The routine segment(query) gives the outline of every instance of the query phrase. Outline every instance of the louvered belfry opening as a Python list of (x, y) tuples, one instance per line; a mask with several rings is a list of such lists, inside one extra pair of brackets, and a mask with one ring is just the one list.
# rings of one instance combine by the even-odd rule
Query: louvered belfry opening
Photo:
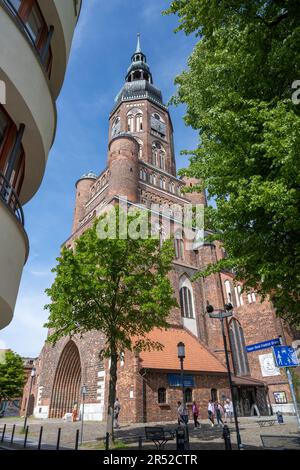
[(62, 418), (67, 413), (71, 413), (75, 403), (78, 403), (79, 407), (80, 396), (81, 376), (81, 365), (79, 352), (77, 346), (73, 341), (69, 341), (62, 352), (55, 375), (51, 399), (49, 418)]

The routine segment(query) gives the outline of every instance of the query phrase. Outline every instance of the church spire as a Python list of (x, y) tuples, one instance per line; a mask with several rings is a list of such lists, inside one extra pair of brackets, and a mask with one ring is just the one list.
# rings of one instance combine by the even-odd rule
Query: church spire
[(137, 33), (137, 45), (135, 53), (141, 53), (140, 38), (140, 33)]
[(136, 49), (134, 53), (131, 58), (131, 63), (127, 71), (126, 82), (132, 82), (138, 80), (145, 80), (150, 83), (153, 84), (152, 75), (150, 69), (147, 63), (146, 56), (141, 50), (140, 37), (140, 32), (137, 35), (137, 44)]

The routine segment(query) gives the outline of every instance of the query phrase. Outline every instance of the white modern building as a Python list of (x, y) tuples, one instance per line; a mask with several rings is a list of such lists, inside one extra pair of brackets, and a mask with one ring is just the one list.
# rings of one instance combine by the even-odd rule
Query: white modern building
[(24, 225), (23, 205), (32, 198), (40, 186), (45, 170), (49, 151), (54, 141), (57, 120), (56, 109), (56, 101), (63, 83), (74, 33), (81, 7), (81, 0), (0, 0), (0, 329), (6, 326), (12, 319), (23, 267), (28, 255), (29, 245)]

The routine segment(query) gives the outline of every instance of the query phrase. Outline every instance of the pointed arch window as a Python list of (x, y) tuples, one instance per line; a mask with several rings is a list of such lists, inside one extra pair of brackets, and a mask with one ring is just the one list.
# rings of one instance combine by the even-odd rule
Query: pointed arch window
[(194, 314), (193, 295), (193, 291), (192, 286), (189, 279), (185, 276), (181, 279), (180, 286), (180, 293), (179, 291), (180, 296), (181, 316), (185, 318), (194, 319)]
[(229, 327), (230, 343), (231, 347), (234, 370), (236, 375), (241, 376), (249, 375), (250, 371), (245, 342), (243, 329), (237, 319), (233, 318), (230, 322)]
[(155, 141), (152, 145), (152, 164), (156, 166), (162, 168), (160, 169), (165, 169), (165, 151), (163, 147), (160, 143)]

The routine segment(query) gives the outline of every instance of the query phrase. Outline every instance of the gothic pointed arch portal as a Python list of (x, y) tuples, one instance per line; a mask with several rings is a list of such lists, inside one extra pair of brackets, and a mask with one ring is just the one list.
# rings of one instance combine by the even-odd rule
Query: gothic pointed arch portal
[(80, 397), (81, 375), (81, 364), (79, 352), (77, 346), (73, 341), (69, 341), (63, 350), (61, 354), (55, 375), (52, 392), (49, 416), (51, 418), (62, 418), (67, 413), (71, 412), (75, 403), (79, 403)]

